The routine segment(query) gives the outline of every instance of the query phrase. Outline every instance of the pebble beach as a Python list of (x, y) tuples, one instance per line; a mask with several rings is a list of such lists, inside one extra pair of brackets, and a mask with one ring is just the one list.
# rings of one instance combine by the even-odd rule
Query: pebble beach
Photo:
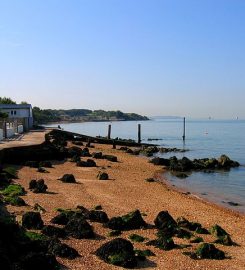
[[(183, 254), (184, 251), (193, 252), (199, 244), (192, 244), (188, 247), (181, 249), (176, 249), (165, 251), (152, 247), (146, 247), (145, 243), (132, 243), (136, 249), (144, 249), (148, 248), (156, 255), (149, 257), (144, 261), (140, 262), (137, 269), (203, 269), (215, 269), (219, 270), (226, 269), (244, 269), (245, 261), (245, 240), (244, 236), (245, 230), (245, 216), (234, 211), (226, 209), (171, 187), (161, 178), (162, 170), (150, 163), (146, 157), (137, 157), (115, 149), (110, 145), (93, 144), (94, 148), (89, 150), (93, 152), (100, 152), (117, 156), (118, 162), (113, 162), (103, 159), (95, 159), (97, 167), (79, 167), (68, 160), (60, 162), (53, 161), (53, 168), (48, 168), (48, 173), (40, 173), (34, 168), (24, 166), (20, 168), (16, 182), (24, 187), (28, 192), (23, 198), (28, 205), (23, 207), (7, 206), (8, 211), (16, 215), (19, 220), (24, 212), (33, 210), (33, 206), (37, 203), (47, 210), (41, 214), (43, 220), (46, 225), (50, 224), (50, 219), (57, 214), (57, 208), (74, 208), (80, 205), (92, 210), (96, 205), (100, 205), (110, 218), (126, 214), (131, 211), (139, 209), (147, 223), (152, 225), (155, 218), (160, 211), (168, 211), (175, 220), (182, 215), (189, 220), (201, 223), (204, 228), (208, 229), (217, 223), (228, 232), (236, 246), (215, 245), (226, 253), (226, 260), (195, 260)], [(112, 239), (108, 234), (110, 230), (101, 224), (93, 222), (92, 225), (96, 234), (95, 240), (69, 238), (62, 241), (77, 250), (80, 256), (73, 260), (56, 258), (67, 269), (92, 269), (122, 269), (122, 268), (108, 264), (100, 260), (94, 253), (102, 244)], [(28, 191), (30, 180), (43, 178), (48, 187), (48, 192), (39, 194)], [(136, 233), (150, 240), (155, 239), (156, 228), (150, 228), (130, 231), (124, 231), (120, 237), (127, 239), (131, 233)], [(57, 179), (66, 173), (74, 174), (77, 183), (71, 184), (61, 182)], [(97, 176), (100, 171), (108, 172), (109, 180), (98, 180)], [(174, 237), (174, 242), (180, 245), (189, 244), (188, 240)], [(210, 235), (203, 235), (204, 241), (212, 243), (215, 239)], [(146, 182), (146, 178), (154, 178), (155, 182)]]

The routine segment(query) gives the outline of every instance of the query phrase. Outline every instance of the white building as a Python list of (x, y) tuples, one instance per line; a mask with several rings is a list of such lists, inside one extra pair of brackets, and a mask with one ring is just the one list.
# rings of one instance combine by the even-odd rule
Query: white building
[(33, 119), (32, 108), (31, 104), (0, 104), (0, 111), (8, 114), (8, 118), (7, 121), (13, 122), (17, 122), (18, 124), (22, 124), (24, 128), (24, 131), (26, 131), (30, 130), (33, 126)]

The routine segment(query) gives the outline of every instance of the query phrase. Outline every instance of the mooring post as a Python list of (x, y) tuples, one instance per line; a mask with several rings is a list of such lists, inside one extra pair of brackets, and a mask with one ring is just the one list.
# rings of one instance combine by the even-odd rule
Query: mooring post
[(182, 137), (184, 142), (185, 140), (185, 116), (183, 119), (183, 136)]
[(141, 143), (141, 124), (138, 124), (138, 143)]
[(111, 139), (111, 124), (109, 124), (108, 127), (108, 134), (107, 138), (110, 139)]

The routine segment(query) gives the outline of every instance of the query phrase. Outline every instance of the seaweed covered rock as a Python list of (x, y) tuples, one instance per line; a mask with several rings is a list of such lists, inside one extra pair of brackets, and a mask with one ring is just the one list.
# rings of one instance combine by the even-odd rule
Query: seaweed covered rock
[(151, 245), (162, 250), (170, 250), (175, 248), (176, 246), (172, 238), (170, 237), (165, 237), (161, 236), (154, 240), (147, 242), (146, 245)]
[(104, 244), (96, 251), (96, 255), (101, 259), (107, 263), (127, 268), (134, 268), (137, 264), (133, 246), (131, 242), (125, 239), (121, 238), (116, 238)]
[(217, 225), (212, 226), (210, 229), (210, 233), (216, 237), (223, 237), (227, 235), (229, 235), (222, 227), (216, 224)]
[(39, 167), (52, 168), (52, 163), (49, 161), (40, 161), (39, 163)]
[(82, 217), (77, 217), (73, 216), (68, 222), (65, 226), (65, 230), (68, 235), (73, 237), (77, 239), (90, 239), (95, 237), (93, 229), (91, 225)]
[(238, 167), (239, 165), (239, 163), (230, 159), (229, 157), (225, 155), (221, 155), (218, 160), (218, 166), (222, 168)]
[(51, 240), (48, 247), (49, 252), (55, 255), (63, 258), (74, 259), (79, 256), (78, 252), (73, 248), (64, 243), (62, 243), (57, 239), (55, 238)]
[(21, 197), (17, 196), (7, 196), (5, 197), (4, 198), (4, 202), (13, 206), (25, 206), (26, 204), (25, 202)]
[(53, 270), (57, 268), (58, 264), (58, 263), (54, 255), (42, 252), (36, 253), (38, 252), (31, 252), (26, 255), (27, 256), (22, 257), (20, 263), (19, 261), (17, 269), (31, 270), (35, 269), (36, 270)]
[(178, 219), (177, 217), (177, 223), (179, 227), (185, 228), (191, 231), (194, 231), (199, 234), (209, 234), (208, 230), (204, 228), (203, 228), (201, 224), (197, 222), (191, 222), (187, 220), (187, 219), (183, 217), (179, 217)]
[(170, 164), (170, 163), (169, 159), (168, 159), (157, 157), (153, 158), (150, 160), (150, 163), (154, 163), (152, 164), (156, 165), (169, 166)]
[(199, 245), (195, 253), (196, 258), (201, 259), (224, 259), (225, 257), (225, 256), (224, 252), (216, 248), (215, 245), (207, 243), (203, 243)]
[(25, 166), (28, 166), (32, 168), (38, 168), (39, 166), (39, 162), (37, 161), (26, 161), (25, 164)]
[(90, 159), (87, 159), (87, 161), (83, 161), (83, 160), (77, 162), (76, 165), (80, 167), (96, 167), (97, 166), (94, 160)]
[(29, 189), (33, 191), (35, 193), (45, 193), (48, 188), (43, 179), (38, 179), (40, 180), (31, 180), (29, 183)]
[(81, 148), (76, 146), (71, 146), (73, 147), (68, 148), (68, 157), (72, 157), (76, 155), (77, 156), (81, 156), (82, 154), (82, 150)]
[(92, 157), (98, 159), (102, 159), (103, 157), (103, 156), (102, 152), (94, 152), (93, 154), (92, 152)]
[(67, 235), (66, 234), (63, 228), (56, 227), (51, 225), (47, 225), (42, 228), (42, 233), (47, 236), (52, 237), (63, 238)]
[(113, 155), (103, 155), (103, 158), (109, 161), (113, 162), (117, 162), (117, 157)]
[(109, 221), (109, 219), (107, 215), (104, 211), (92, 210), (90, 211), (89, 211), (88, 215), (88, 219), (93, 222), (105, 223)]
[(27, 229), (36, 229), (38, 230), (43, 228), (43, 222), (41, 216), (39, 212), (26, 212), (22, 217), (22, 226)]
[(136, 210), (131, 212), (126, 215), (119, 217), (114, 217), (110, 219), (106, 225), (108, 227), (113, 230), (130, 230), (139, 229), (146, 226), (147, 225), (143, 219), (139, 210)]
[(82, 148), (81, 156), (84, 157), (91, 157), (91, 155), (88, 148), (86, 146), (83, 150)]
[(76, 182), (75, 178), (73, 174), (67, 174), (63, 175), (61, 178), (57, 179), (60, 180), (65, 183), (76, 183)]
[(168, 212), (169, 211), (160, 211), (154, 221), (155, 226), (160, 230), (175, 230), (176, 226), (177, 228), (177, 224), (176, 222), (173, 218)]
[(83, 213), (80, 212), (82, 211), (66, 210), (62, 210), (64, 209), (60, 210), (60, 213), (56, 215), (56, 216), (51, 219), (51, 223), (61, 225), (66, 225), (73, 216), (78, 216), (83, 217)]
[(108, 174), (105, 172), (99, 172), (97, 176), (98, 179), (101, 180), (108, 180), (109, 178)]

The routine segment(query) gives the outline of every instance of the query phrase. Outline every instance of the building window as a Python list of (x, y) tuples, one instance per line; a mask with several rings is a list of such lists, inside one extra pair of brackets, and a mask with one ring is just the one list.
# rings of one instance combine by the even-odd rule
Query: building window
[(11, 109), (11, 115), (13, 115), (13, 111)]
[(16, 115), (16, 111), (14, 111), (14, 115)]

